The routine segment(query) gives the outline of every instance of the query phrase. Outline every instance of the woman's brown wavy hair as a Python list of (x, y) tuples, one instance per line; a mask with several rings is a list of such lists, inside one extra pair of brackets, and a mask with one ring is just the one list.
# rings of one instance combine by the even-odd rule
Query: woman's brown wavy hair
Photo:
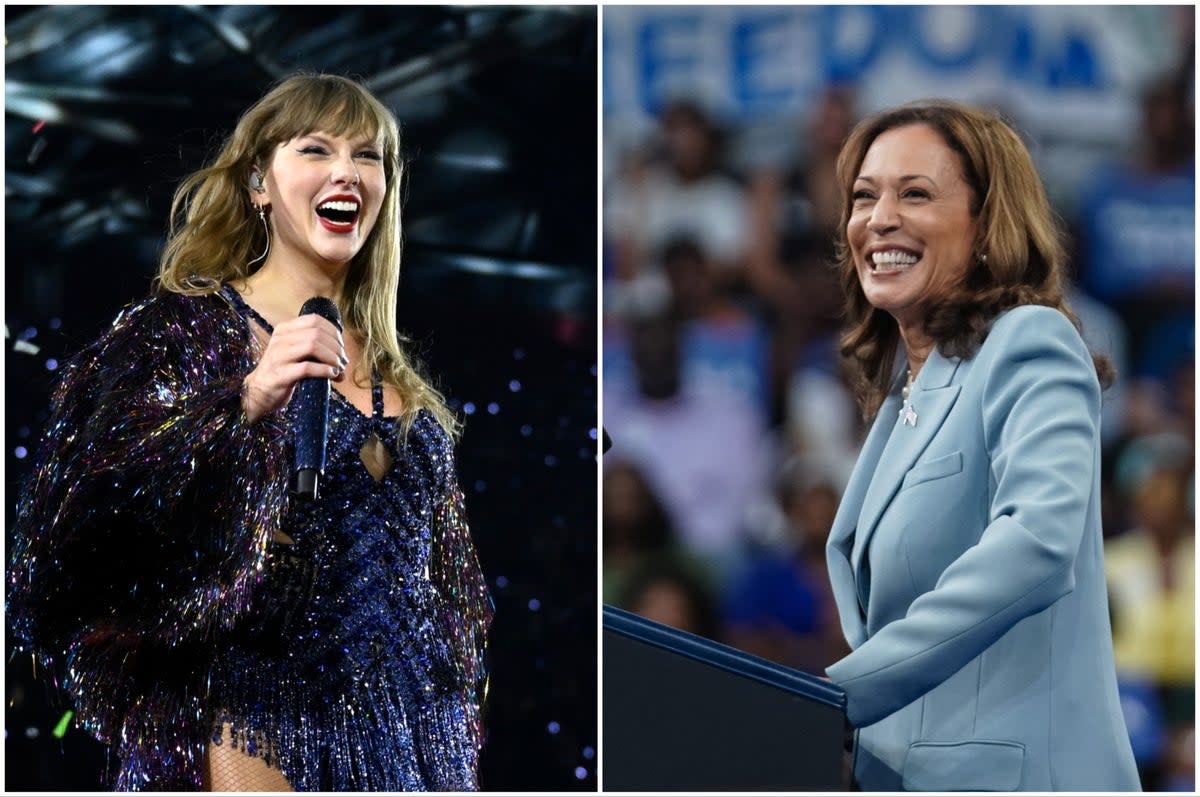
[(401, 346), (396, 315), (402, 244), (400, 207), (405, 173), (400, 148), (399, 126), (391, 112), (363, 86), (345, 77), (323, 74), (297, 74), (283, 80), (245, 112), (212, 163), (186, 178), (177, 190), (172, 204), (168, 237), (156, 282), (159, 289), (190, 295), (214, 294), (223, 283), (245, 279), (258, 268), (248, 263), (266, 248), (266, 234), (248, 197), (247, 185), (253, 167), (265, 168), (278, 145), (312, 132), (362, 136), (376, 140), (382, 151), (387, 186), (377, 221), (366, 243), (352, 261), (344, 286), (340, 309), (344, 326), (361, 336), (366, 361), (400, 393), (404, 407), (399, 430), (402, 436), (421, 409), (427, 409), (447, 432), (456, 435), (460, 425), (441, 395), (417, 373)]
[[(1079, 323), (1063, 298), (1066, 254), (1059, 228), (1033, 161), (1017, 133), (996, 115), (949, 101), (927, 99), (884, 111), (861, 121), (847, 138), (837, 161), (836, 172), (842, 197), (842, 215), (835, 242), (836, 261), (845, 298), (845, 326), (840, 347), (859, 406), (868, 420), (874, 417), (892, 385), (896, 356), (901, 341), (897, 323), (889, 313), (872, 307), (863, 292), (846, 235), (852, 207), (852, 187), (869, 147), (884, 131), (910, 125), (925, 125), (936, 131), (961, 160), (962, 176), (971, 193), (971, 212), (976, 221), (975, 257), (962, 282), (928, 312), (924, 328), (945, 356), (972, 357), (985, 338), (994, 317), (1019, 304), (1043, 305), (1059, 310), (1079, 329)], [(1114, 369), (1105, 357), (1093, 355), (1101, 384), (1111, 384)]]

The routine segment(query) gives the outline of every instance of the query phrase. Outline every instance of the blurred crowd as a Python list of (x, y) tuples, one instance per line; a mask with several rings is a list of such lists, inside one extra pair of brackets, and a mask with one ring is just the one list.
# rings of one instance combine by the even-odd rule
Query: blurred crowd
[[(613, 441), (603, 467), (604, 602), (818, 675), (847, 652), (831, 597), (823, 546), (866, 428), (843, 378), (837, 351), (842, 292), (831, 264), (841, 202), (833, 169), (842, 141), (859, 117), (854, 85), (831, 85), (794, 133), (800, 143), (790, 161), (742, 168), (726, 146), (739, 133), (695, 100), (682, 97), (665, 105), (651, 134), (623, 146), (604, 191), (604, 424)], [(1073, 255), (1070, 300), (1089, 346), (1110, 356), (1120, 375), (1105, 396), (1103, 431), (1104, 528), (1111, 614), (1123, 705), (1145, 789), (1194, 791), (1194, 420), (1194, 62), (1188, 61), (1145, 87), (1141, 99), (1141, 127), (1132, 150), (1113, 154), (1059, 210)]]

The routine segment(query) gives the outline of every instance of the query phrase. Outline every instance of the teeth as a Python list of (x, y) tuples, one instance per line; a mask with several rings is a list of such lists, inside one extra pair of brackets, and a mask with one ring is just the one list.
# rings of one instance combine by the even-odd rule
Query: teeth
[(889, 270), (901, 268), (914, 264), (919, 260), (918, 256), (905, 252), (897, 250), (888, 250), (874, 253), (872, 257), (873, 264), (877, 270), (882, 269), (889, 269)]
[(358, 203), (351, 201), (328, 201), (319, 205), (319, 209), (331, 210), (345, 212), (354, 212), (358, 210)]

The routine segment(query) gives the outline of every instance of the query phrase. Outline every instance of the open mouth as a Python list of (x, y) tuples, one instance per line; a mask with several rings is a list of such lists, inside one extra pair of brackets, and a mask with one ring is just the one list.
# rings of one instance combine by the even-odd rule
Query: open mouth
[(907, 270), (921, 260), (919, 255), (899, 249), (876, 251), (868, 256), (868, 260), (872, 274), (883, 274), (896, 273)]
[(359, 204), (355, 201), (347, 200), (331, 200), (323, 203), (316, 209), (316, 213), (324, 226), (335, 231), (347, 231), (353, 228), (358, 218), (360, 210)]

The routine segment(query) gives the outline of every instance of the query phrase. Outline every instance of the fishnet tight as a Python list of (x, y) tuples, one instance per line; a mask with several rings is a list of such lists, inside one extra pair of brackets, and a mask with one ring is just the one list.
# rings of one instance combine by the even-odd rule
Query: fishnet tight
[(280, 771), (267, 765), (262, 758), (250, 755), (232, 745), (229, 724), (225, 724), (222, 733), (222, 743), (209, 744), (206, 771), (207, 790), (215, 792), (290, 792), (294, 790)]

